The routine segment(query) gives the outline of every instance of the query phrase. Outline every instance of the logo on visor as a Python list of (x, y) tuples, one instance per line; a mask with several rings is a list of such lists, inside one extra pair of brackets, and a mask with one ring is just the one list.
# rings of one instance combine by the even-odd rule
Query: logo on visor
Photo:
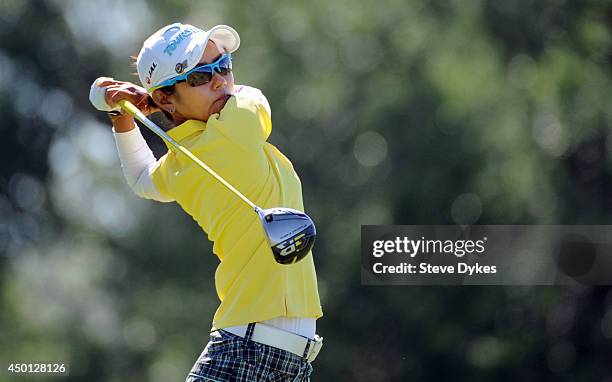
[(148, 76), (145, 77), (145, 81), (149, 86), (151, 83), (151, 78), (150, 78), (152, 75), (157, 66), (156, 62), (152, 62), (152, 63), (147, 73), (148, 73)]
[(191, 35), (196, 32), (197, 31), (195, 31), (191, 29), (186, 29), (178, 33), (178, 34), (165, 48), (163, 52), (170, 56), (172, 56), (173, 53), (180, 44)]
[(183, 60), (185, 61), (176, 64), (175, 69), (176, 73), (179, 74), (183, 73), (187, 66), (187, 60)]
[(157, 66), (157, 65), (154, 61), (149, 69), (148, 74), (150, 76), (152, 76), (153, 71), (154, 71)]

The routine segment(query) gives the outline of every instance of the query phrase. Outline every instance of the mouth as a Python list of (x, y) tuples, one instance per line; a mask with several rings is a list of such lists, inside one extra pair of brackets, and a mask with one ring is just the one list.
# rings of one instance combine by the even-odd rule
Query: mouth
[(217, 99), (211, 104), (210, 108), (210, 112), (211, 114), (218, 113), (222, 110), (225, 105), (230, 97), (230, 95), (223, 95)]

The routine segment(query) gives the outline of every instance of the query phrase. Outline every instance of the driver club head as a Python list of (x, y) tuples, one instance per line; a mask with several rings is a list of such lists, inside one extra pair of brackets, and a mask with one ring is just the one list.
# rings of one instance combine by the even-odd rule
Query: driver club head
[(303, 212), (294, 209), (277, 207), (263, 210), (259, 208), (256, 210), (260, 218), (276, 261), (281, 264), (293, 264), (305, 257), (309, 252), (314, 244), (316, 236), (316, 231), (314, 223), (310, 217)]

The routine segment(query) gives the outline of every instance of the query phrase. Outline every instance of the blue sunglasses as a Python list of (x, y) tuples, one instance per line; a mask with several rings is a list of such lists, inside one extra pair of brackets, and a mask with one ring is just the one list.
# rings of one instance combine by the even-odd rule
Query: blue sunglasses
[(181, 75), (165, 81), (152, 88), (151, 91), (164, 87), (173, 85), (179, 82), (187, 82), (188, 85), (194, 87), (203, 85), (211, 81), (214, 75), (215, 71), (224, 76), (231, 72), (232, 66), (232, 62), (231, 53), (223, 54), (219, 59), (212, 63), (198, 66)]

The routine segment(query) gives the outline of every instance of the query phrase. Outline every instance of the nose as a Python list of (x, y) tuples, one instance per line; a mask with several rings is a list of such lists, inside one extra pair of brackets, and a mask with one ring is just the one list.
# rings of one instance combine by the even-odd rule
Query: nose
[(224, 87), (228, 84), (226, 80), (219, 72), (215, 70), (214, 73), (212, 80), (212, 88), (215, 89), (219, 89)]

